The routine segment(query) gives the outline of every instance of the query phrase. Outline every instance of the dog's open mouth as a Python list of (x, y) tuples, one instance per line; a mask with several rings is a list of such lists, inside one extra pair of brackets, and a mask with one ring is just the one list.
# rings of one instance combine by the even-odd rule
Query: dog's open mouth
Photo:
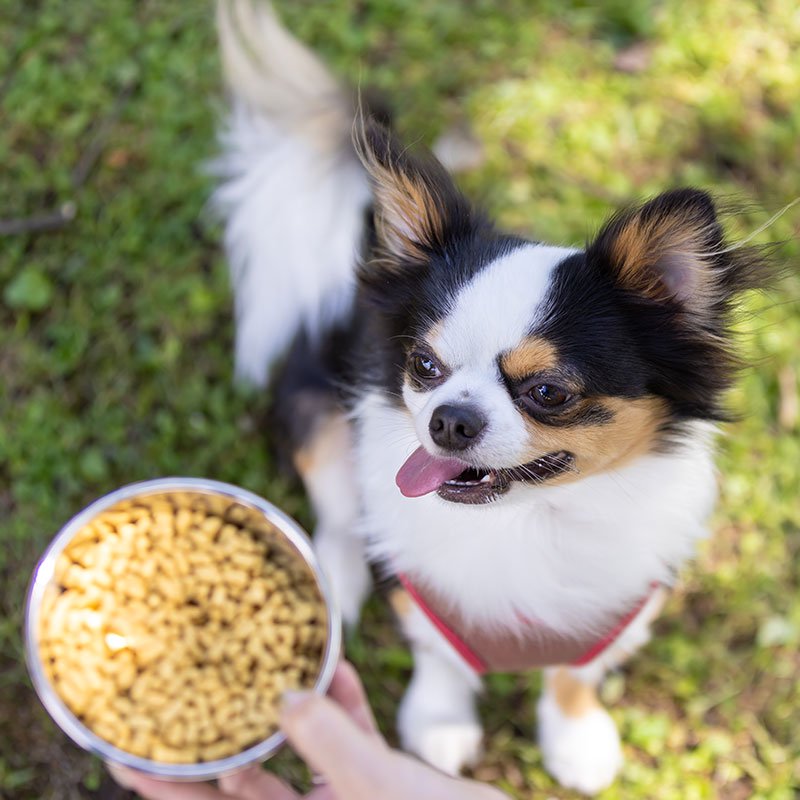
[(487, 469), (470, 466), (457, 459), (445, 459), (432, 456), (421, 447), (411, 455), (398, 472), (395, 482), (406, 497), (418, 497), (434, 491), (444, 500), (467, 504), (484, 504), (492, 501), (508, 491), (513, 482), (540, 483), (573, 468), (574, 455), (563, 450), (547, 454), (523, 465), (511, 468)]

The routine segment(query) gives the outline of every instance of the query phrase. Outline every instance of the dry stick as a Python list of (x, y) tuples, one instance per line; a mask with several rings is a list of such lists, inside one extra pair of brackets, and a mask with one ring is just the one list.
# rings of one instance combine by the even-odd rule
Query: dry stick
[[(94, 136), (82, 154), (72, 172), (72, 187), (76, 192), (84, 186), (104, 149), (109, 133), (120, 117), (125, 105), (139, 84), (134, 81), (124, 87), (117, 97), (111, 110), (101, 122)], [(24, 233), (55, 231), (69, 224), (77, 216), (77, 204), (73, 199), (62, 204), (57, 210), (38, 213), (27, 217), (11, 219), (0, 219), (0, 236), (13, 235)]]
[(39, 214), (24, 218), (0, 220), (0, 236), (20, 234), (29, 232), (57, 230), (65, 225), (75, 218), (77, 209), (74, 202), (70, 201), (63, 204), (57, 211)]

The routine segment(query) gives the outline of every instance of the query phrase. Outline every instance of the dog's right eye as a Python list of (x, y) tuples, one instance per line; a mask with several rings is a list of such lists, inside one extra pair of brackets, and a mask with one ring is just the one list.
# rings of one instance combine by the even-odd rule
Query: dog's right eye
[(424, 380), (435, 380), (442, 377), (443, 371), (432, 357), (426, 354), (417, 353), (411, 356), (411, 365), (414, 372), (417, 377)]

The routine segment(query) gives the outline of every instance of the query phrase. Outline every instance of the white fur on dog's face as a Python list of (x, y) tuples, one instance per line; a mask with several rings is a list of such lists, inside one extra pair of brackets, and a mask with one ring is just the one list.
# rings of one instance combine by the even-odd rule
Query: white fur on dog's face
[(543, 312), (547, 291), (553, 268), (577, 250), (541, 245), (528, 244), (498, 259), (479, 272), (457, 295), (449, 312), (433, 329), (427, 343), (451, 373), (441, 385), (429, 391), (420, 391), (406, 380), (402, 397), (412, 415), (419, 440), (428, 451), (435, 454), (441, 452), (431, 439), (429, 425), (433, 411), (443, 404), (461, 404), (467, 402), (478, 409), (489, 422), (479, 441), (462, 457), (477, 466), (498, 467), (513, 467), (527, 460), (531, 444), (523, 418), (504, 385), (498, 362), (500, 355), (520, 345)]

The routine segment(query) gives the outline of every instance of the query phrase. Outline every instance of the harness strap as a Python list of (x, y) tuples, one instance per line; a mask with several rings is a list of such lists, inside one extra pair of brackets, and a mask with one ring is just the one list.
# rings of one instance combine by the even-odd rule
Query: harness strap
[[(490, 666), (469, 644), (438, 615), (413, 584), (405, 573), (398, 573), (397, 577), (403, 587), (427, 617), (469, 667), (478, 674), (482, 675), (490, 671)], [(614, 643), (642, 610), (653, 594), (660, 586), (655, 581), (651, 586), (651, 591), (646, 595), (627, 613), (620, 619), (610, 632), (594, 643), (579, 657), (570, 661), (570, 665), (578, 667), (586, 665), (598, 657)], [(534, 621), (526, 620), (532, 626), (536, 624)]]
[(428, 605), (404, 573), (399, 573), (397, 577), (402, 585), (420, 608), (466, 663), (472, 669), (479, 675), (483, 675), (488, 671), (488, 667), (483, 661), (456, 632), (451, 629)]

